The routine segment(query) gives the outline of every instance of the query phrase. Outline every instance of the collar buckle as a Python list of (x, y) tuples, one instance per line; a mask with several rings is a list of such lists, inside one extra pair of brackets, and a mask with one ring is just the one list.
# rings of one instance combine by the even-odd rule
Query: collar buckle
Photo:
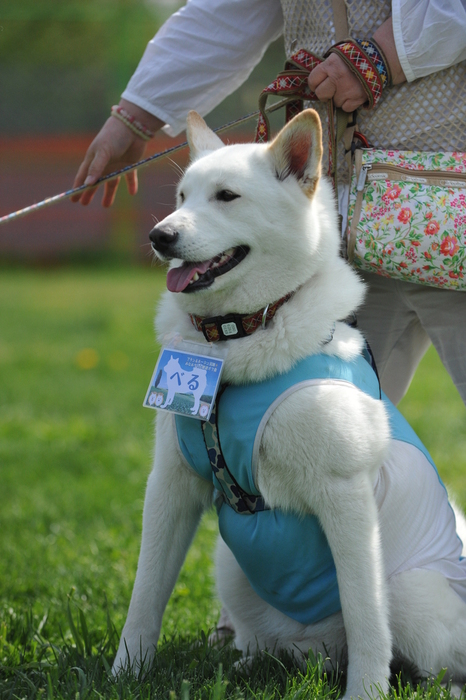
[(227, 315), (207, 318), (203, 319), (200, 323), (201, 329), (205, 338), (208, 342), (219, 341), (244, 337), (247, 335), (244, 329), (242, 321), (242, 315), (232, 313)]

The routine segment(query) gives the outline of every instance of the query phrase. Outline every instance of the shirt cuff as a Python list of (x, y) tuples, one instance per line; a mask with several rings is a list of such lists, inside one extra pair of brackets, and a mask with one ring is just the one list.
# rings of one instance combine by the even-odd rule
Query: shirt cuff
[(128, 90), (125, 90), (122, 94), (122, 98), (123, 98), (143, 109), (159, 119), (165, 123), (165, 126), (161, 130), (171, 137), (175, 137), (186, 128), (186, 124), (185, 120), (181, 120), (174, 117), (158, 106), (151, 103)]
[(401, 27), (401, 12), (399, 0), (392, 0), (392, 23), (396, 49), (399, 61), (408, 83), (414, 81), (416, 77), (412, 69), (408, 59)]

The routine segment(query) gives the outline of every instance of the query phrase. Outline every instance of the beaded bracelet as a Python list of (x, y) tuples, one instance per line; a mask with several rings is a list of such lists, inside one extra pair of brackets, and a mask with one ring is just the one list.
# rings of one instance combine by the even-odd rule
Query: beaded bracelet
[(148, 141), (154, 137), (154, 133), (122, 107), (118, 105), (114, 105), (111, 109), (111, 115), (117, 118), (126, 125), (129, 129), (143, 140)]
[[(389, 84), (390, 80), (390, 75), (388, 71), (388, 64), (383, 60), (383, 55), (379, 50), (377, 58), (381, 68), (383, 62), (386, 74), (386, 80), (384, 81), (374, 58), (370, 56), (359, 43), (351, 39), (347, 39), (332, 46), (326, 54), (325, 58), (332, 53), (338, 54), (344, 61), (350, 69), (360, 81), (366, 93), (368, 99), (364, 106), (370, 109), (374, 107), (379, 101), (385, 86)], [(375, 48), (375, 43), (371, 40), (361, 40), (368, 42)]]

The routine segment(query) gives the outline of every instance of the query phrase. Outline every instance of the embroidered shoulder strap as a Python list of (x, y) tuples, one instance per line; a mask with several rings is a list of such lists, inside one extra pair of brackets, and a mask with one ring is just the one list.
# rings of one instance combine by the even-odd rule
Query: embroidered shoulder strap
[(251, 514), (268, 509), (262, 496), (251, 495), (246, 493), (237, 482), (229, 470), (222, 453), (218, 431), (217, 414), (218, 404), (220, 396), (218, 396), (208, 421), (202, 421), (202, 427), (204, 439), (213, 474), (221, 488), (221, 496), (237, 513), (244, 514)]

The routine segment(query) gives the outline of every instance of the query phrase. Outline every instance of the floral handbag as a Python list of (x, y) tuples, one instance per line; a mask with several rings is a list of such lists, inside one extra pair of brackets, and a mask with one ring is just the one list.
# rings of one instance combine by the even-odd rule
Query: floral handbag
[(349, 197), (347, 235), (347, 258), (359, 269), (411, 282), (457, 290), (466, 290), (466, 153), (437, 153), (356, 148)]

